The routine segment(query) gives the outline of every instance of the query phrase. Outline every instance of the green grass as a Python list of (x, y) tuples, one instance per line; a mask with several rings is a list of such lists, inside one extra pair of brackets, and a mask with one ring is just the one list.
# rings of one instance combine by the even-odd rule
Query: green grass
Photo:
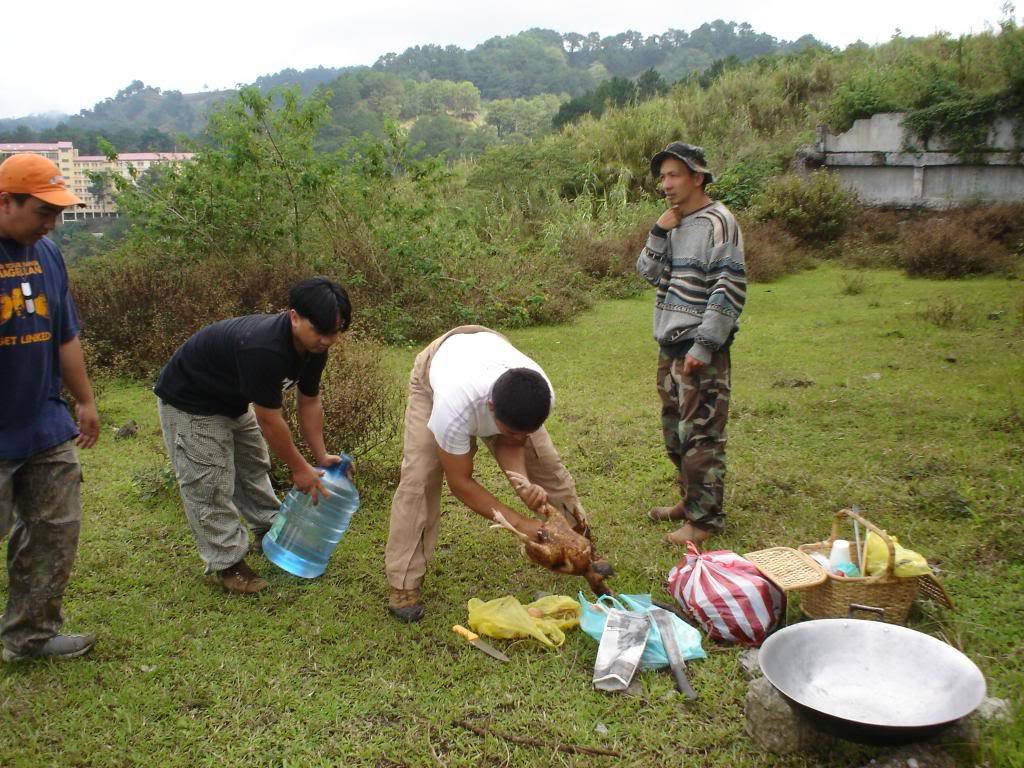
[[(359, 476), (365, 503), (323, 578), (308, 582), (285, 576), (260, 557), (251, 561), (273, 587), (254, 599), (228, 597), (205, 584), (175, 489), (168, 485), (152, 394), (135, 382), (107, 382), (102, 389), (103, 441), (83, 455), (85, 516), (79, 557), (65, 601), (68, 630), (99, 632), (100, 643), (87, 659), (0, 668), (0, 766), (594, 765), (843, 766), (866, 764), (879, 751), (846, 743), (831, 751), (781, 758), (763, 754), (743, 732), (743, 682), (735, 649), (718, 649), (688, 667), (700, 700), (688, 704), (672, 694), (672, 678), (665, 672), (642, 673), (644, 696), (631, 699), (597, 693), (590, 686), (596, 644), (577, 631), (554, 653), (530, 641), (493, 641), (513, 658), (504, 667), (466, 646), (449, 629), (466, 618), (465, 601), (512, 593), (527, 602), (537, 590), (574, 594), (583, 581), (552, 576), (522, 560), (512, 540), (445, 496), (441, 538), (425, 589), (426, 619), (417, 626), (401, 626), (386, 615), (382, 555), (398, 456), (397, 445), (362, 463)], [(868, 272), (864, 291), (851, 293), (841, 270), (829, 266), (753, 288), (734, 350), (734, 389), (727, 488), (728, 530), (716, 543), (737, 551), (825, 539), (835, 510), (857, 503), (865, 515), (940, 565), (957, 610), (915, 614), (915, 626), (955, 642), (980, 665), (994, 695), (1019, 703), (1024, 692), (1024, 534), (1020, 531), (1024, 484), (1024, 324), (1021, 283), (990, 278), (951, 282), (909, 280), (893, 272)], [(544, 366), (559, 394), (550, 429), (590, 513), (600, 548), (616, 566), (618, 591), (656, 592), (679, 553), (660, 543), (667, 528), (653, 526), (642, 516), (648, 505), (673, 501), (672, 476), (660, 444), (654, 377), (655, 349), (649, 335), (651, 295), (600, 304), (572, 325), (514, 331), (510, 337)], [(1022, 765), (1020, 725), (983, 728), (980, 758), (992, 766)], [(516, 736), (617, 751), (622, 758), (569, 755), (475, 734), (454, 724), (461, 719)], [(415, 349), (390, 350), (388, 370), (403, 381)], [(111, 431), (130, 417), (142, 425), (137, 438), (115, 442)], [(480, 473), (488, 487), (500, 488), (493, 462), (482, 452)]]

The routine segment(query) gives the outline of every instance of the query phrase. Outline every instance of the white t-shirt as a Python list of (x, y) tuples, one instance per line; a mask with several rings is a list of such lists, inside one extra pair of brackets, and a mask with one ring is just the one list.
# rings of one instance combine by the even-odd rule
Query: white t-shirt
[(433, 394), (433, 404), (428, 426), (443, 451), (459, 455), (469, 453), (471, 436), (485, 437), (500, 434), (493, 415), (488, 405), (492, 388), (496, 380), (506, 371), (515, 368), (528, 368), (536, 371), (544, 377), (552, 394), (552, 406), (554, 402), (554, 393), (550, 381), (537, 363), (513, 347), (510, 343), (494, 333), (478, 332), (467, 334), (456, 334), (445, 340), (435, 353), (430, 366), (429, 379)]

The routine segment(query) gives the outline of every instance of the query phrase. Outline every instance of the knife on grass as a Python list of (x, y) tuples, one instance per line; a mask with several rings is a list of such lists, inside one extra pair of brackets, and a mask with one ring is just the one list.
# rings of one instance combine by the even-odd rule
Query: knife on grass
[(650, 612), (658, 628), (660, 636), (668, 658), (671, 671), (675, 679), (677, 690), (689, 699), (696, 699), (697, 695), (688, 680), (685, 670), (685, 661), (677, 644), (670, 614), (663, 610), (654, 610)]
[(475, 633), (463, 626), (456, 624), (452, 628), (455, 633), (466, 639), (469, 643), (490, 656), (500, 661), (505, 662), (510, 661), (509, 657), (492, 646), (483, 640)]

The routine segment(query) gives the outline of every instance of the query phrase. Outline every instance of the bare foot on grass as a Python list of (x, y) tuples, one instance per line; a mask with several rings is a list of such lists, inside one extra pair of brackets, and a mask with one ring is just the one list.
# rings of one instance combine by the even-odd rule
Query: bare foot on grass
[(700, 528), (688, 522), (675, 531), (667, 535), (664, 540), (668, 543), (673, 545), (685, 547), (688, 541), (692, 541), (698, 547), (708, 540), (713, 533), (709, 530)]
[(673, 506), (665, 506), (653, 507), (648, 511), (647, 516), (651, 521), (656, 523), (668, 521), (676, 521), (684, 519), (684, 503), (680, 502)]

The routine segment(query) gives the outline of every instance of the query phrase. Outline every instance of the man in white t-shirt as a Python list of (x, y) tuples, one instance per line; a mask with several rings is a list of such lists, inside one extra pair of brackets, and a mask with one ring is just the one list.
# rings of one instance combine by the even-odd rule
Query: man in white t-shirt
[(482, 326), (460, 326), (437, 338), (417, 356), (411, 373), (405, 421), (401, 479), (392, 504), (389, 537), (385, 553), (385, 568), (390, 587), (389, 611), (402, 621), (417, 621), (424, 615), (419, 593), (438, 535), (442, 476), (454, 495), (474, 511), (491, 521), (496, 510), (517, 530), (535, 538), (542, 523), (508, 508), (472, 477), (477, 436), (485, 442), (501, 468), (527, 477), (531, 482), (515, 491), (528, 508), (535, 510), (546, 502), (565, 511), (579, 506), (574, 480), (564, 467), (543, 425), (554, 401), (553, 389), (542, 369), (501, 335)]

